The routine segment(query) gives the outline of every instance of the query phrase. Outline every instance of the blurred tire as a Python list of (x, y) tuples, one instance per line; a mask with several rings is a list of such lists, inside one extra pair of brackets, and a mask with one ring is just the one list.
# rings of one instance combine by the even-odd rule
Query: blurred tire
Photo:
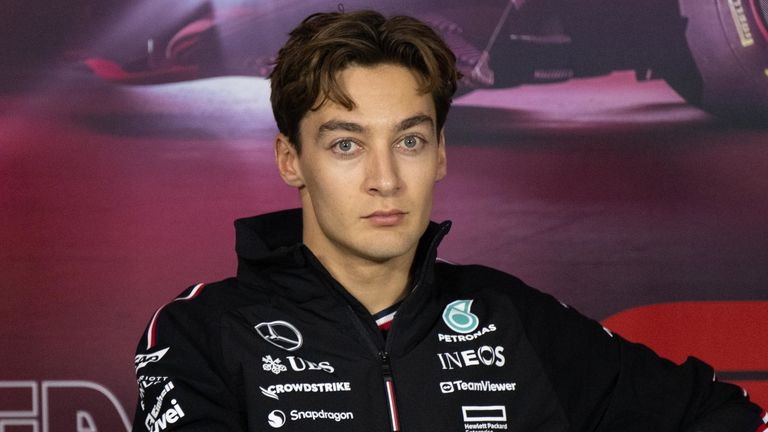
[(686, 38), (693, 62), (691, 67), (665, 77), (669, 84), (688, 101), (715, 115), (735, 121), (755, 123), (768, 128), (768, 8), (768, 0), (679, 0), (681, 15), (687, 19)]

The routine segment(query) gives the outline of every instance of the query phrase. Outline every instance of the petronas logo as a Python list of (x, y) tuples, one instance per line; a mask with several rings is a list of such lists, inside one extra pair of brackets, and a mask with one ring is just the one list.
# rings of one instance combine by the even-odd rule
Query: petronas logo
[(474, 300), (456, 300), (447, 305), (443, 313), (443, 320), (447, 326), (457, 333), (467, 334), (472, 332), (479, 326), (479, 320), (477, 316), (470, 312), (471, 306)]

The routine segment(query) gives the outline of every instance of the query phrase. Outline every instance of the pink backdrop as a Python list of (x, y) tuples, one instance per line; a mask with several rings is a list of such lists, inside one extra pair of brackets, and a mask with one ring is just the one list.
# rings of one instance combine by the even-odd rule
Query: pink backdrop
[[(282, 184), (272, 163), (271, 145), (275, 132), (268, 102), (268, 81), (252, 77), (225, 77), (150, 86), (119, 86), (102, 81), (76, 62), (20, 68), (23, 81), (0, 92), (0, 334), (0, 431), (126, 431), (137, 398), (132, 356), (139, 337), (153, 311), (191, 284), (232, 276), (235, 268), (233, 219), (298, 205), (296, 193)], [(449, 175), (438, 187), (434, 219), (453, 219), (455, 226), (441, 249), (441, 257), (460, 263), (481, 263), (507, 270), (632, 338), (646, 342), (675, 360), (693, 352), (714, 364), (722, 377), (745, 385), (764, 406), (768, 404), (768, 357), (765, 318), (768, 307), (768, 131), (730, 124), (691, 107), (661, 81), (637, 83), (631, 73), (621, 72), (601, 77), (550, 85), (479, 91), (459, 97), (449, 118), (448, 141)]]

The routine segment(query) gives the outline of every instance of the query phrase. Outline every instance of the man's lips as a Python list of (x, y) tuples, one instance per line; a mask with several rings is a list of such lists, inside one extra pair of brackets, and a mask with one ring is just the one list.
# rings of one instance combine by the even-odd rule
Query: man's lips
[(370, 213), (362, 218), (365, 219), (376, 225), (385, 226), (391, 226), (399, 224), (403, 220), (407, 213), (403, 211), (399, 210), (381, 210)]

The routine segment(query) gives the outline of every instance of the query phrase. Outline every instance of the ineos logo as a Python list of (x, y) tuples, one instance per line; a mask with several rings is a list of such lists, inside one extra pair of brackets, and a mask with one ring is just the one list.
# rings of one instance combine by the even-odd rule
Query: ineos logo
[(455, 368), (459, 368), (478, 366), (488, 366), (503, 367), (506, 362), (505, 356), (503, 355), (504, 347), (500, 346), (493, 347), (491, 346), (482, 346), (476, 349), (457, 352), (438, 353), (437, 355), (443, 370), (452, 370)]
[(266, 341), (282, 349), (289, 351), (294, 351), (299, 349), (303, 343), (303, 337), (297, 328), (288, 322), (280, 321), (264, 322), (256, 325), (255, 328), (259, 335)]

